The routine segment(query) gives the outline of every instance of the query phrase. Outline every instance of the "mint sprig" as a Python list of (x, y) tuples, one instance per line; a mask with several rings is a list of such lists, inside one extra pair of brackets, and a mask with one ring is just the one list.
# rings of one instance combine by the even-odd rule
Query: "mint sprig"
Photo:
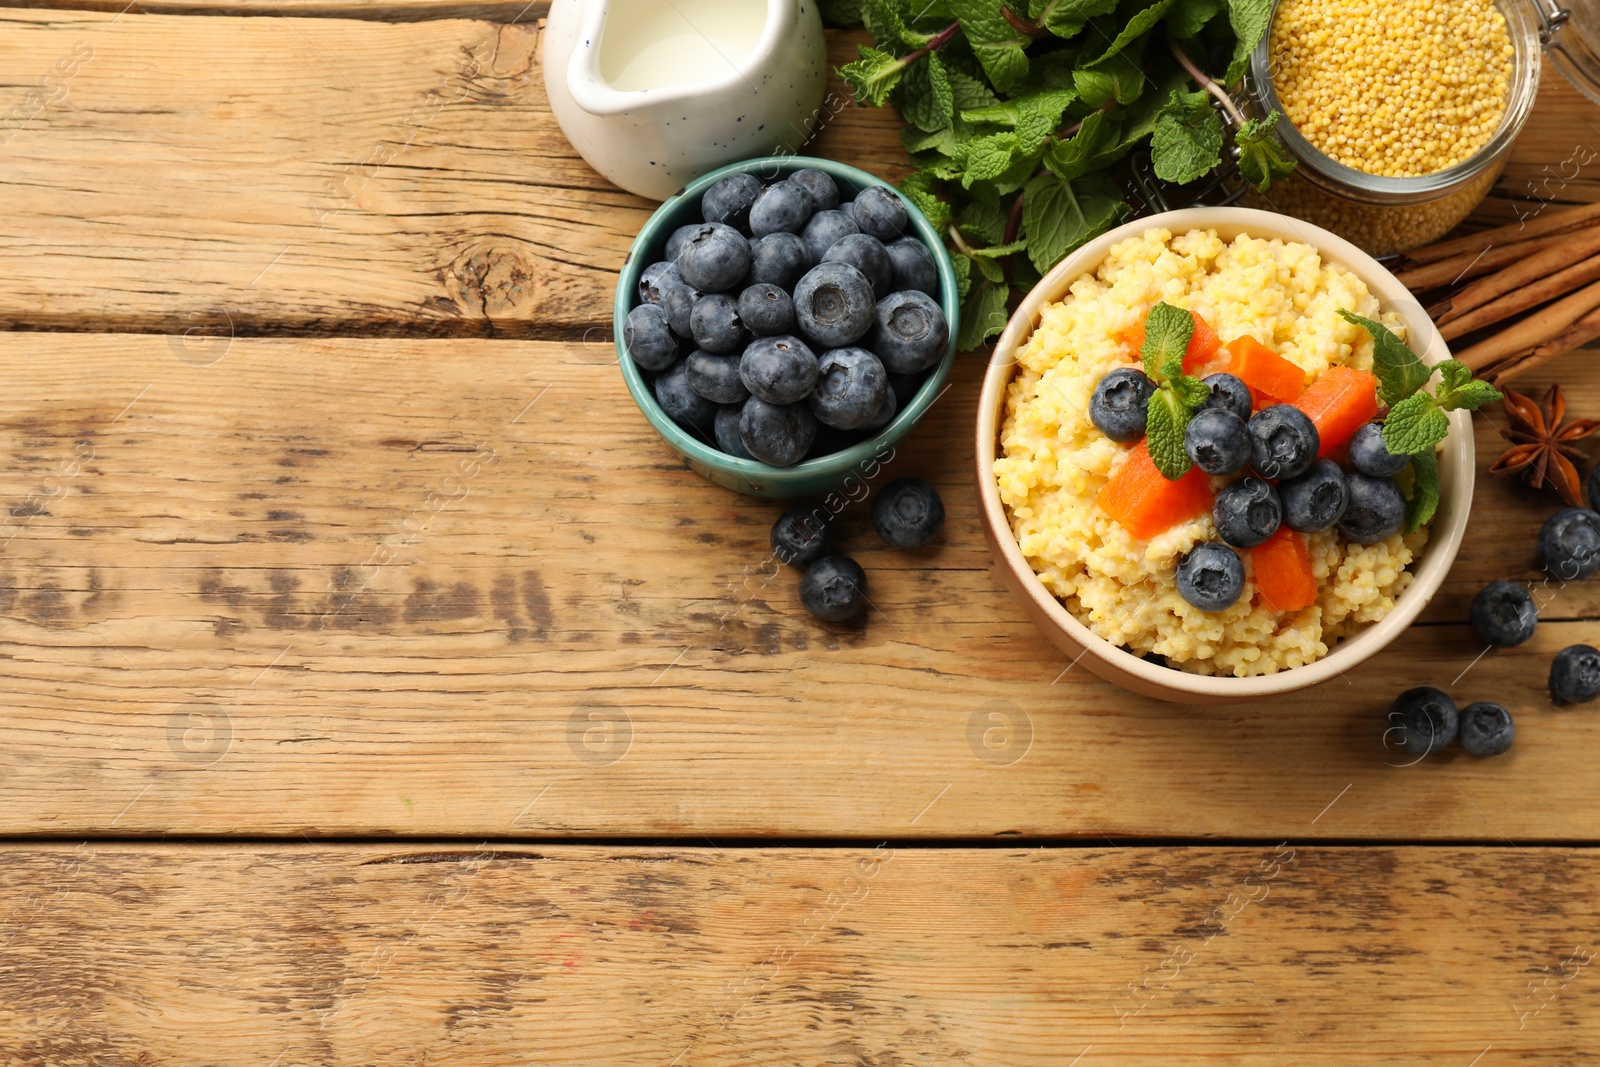
[(1161, 302), (1152, 307), (1145, 320), (1145, 337), (1141, 352), (1147, 375), (1158, 385), (1147, 405), (1146, 445), (1153, 462), (1167, 480), (1178, 480), (1193, 467), (1184, 445), (1186, 429), (1194, 414), (1206, 401), (1211, 389), (1201, 381), (1182, 373), (1183, 360), (1194, 331), (1194, 317), (1189, 311)]

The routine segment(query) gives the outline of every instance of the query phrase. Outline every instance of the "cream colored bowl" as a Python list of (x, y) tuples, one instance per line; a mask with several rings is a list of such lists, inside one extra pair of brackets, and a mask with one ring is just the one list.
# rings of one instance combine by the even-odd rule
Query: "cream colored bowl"
[(1242, 208), (1194, 208), (1160, 214), (1124, 225), (1081, 247), (1056, 266), (1022, 301), (995, 347), (980, 397), (976, 434), (977, 482), (985, 533), (1002, 576), (1045, 636), (1067, 655), (1101, 677), (1138, 693), (1174, 701), (1199, 704), (1228, 704), (1262, 700), (1306, 689), (1351, 672), (1407, 629), (1437, 591), (1456, 557), (1468, 519), (1474, 476), (1474, 442), (1468, 413), (1451, 412), (1451, 431), (1440, 458), (1441, 500), (1426, 547), (1410, 567), (1415, 578), (1386, 617), (1340, 642), (1322, 660), (1269, 675), (1247, 678), (1201, 676), (1151, 663), (1100, 638), (1076, 619), (1040, 582), (1019, 550), (998, 492), (994, 471), (1005, 391), (1015, 369), (1014, 357), (1037, 325), (1043, 305), (1061, 299), (1076, 279), (1097, 269), (1114, 244), (1153, 228), (1165, 228), (1175, 235), (1197, 229), (1213, 229), (1226, 241), (1243, 234), (1302, 242), (1316, 248), (1326, 261), (1340, 265), (1364, 281), (1386, 312), (1395, 312), (1406, 325), (1410, 346), (1429, 364), (1449, 358), (1447, 345), (1418, 302), (1384, 267), (1352, 244), (1319, 227), (1276, 213)]

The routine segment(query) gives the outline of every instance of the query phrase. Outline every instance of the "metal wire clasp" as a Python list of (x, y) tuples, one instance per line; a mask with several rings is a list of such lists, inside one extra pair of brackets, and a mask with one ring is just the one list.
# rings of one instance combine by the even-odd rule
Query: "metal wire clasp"
[(1535, 8), (1541, 23), (1540, 39), (1542, 44), (1548, 45), (1552, 39), (1569, 20), (1571, 16), (1570, 10), (1562, 6), (1558, 0), (1535, 0)]

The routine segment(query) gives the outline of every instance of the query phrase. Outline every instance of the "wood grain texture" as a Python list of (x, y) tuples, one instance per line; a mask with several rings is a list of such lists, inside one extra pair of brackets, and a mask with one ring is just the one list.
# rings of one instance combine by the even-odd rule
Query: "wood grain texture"
[[(655, 204), (608, 186), (572, 151), (549, 112), (538, 62), (538, 27), (463, 20), (402, 23), (325, 19), (145, 16), (13, 10), (0, 23), (0, 57), (14, 61), (14, 86), (0, 93), (0, 185), (11, 222), (0, 236), (0, 327), (178, 332), (193, 327), (231, 328), (242, 333), (355, 333), (580, 338), (587, 327), (607, 324), (616, 271)], [(905, 166), (894, 114), (846, 106), (840, 94), (815, 151), (891, 177)]]
[[(696, 477), (655, 437), (624, 392), (610, 346), (498, 341), (235, 339), (207, 352), (152, 336), (1, 334), (0, 496), (10, 515), (0, 534), (0, 833), (301, 833), (934, 836), (1111, 835), (1564, 841), (1600, 838), (1600, 781), (1589, 771), (1600, 728), (1594, 709), (1552, 709), (1542, 691), (1550, 655), (1568, 643), (1600, 641), (1600, 584), (1541, 589), (1545, 621), (1531, 643), (1483, 658), (1463, 623), (1470, 594), (1491, 577), (1534, 578), (1533, 536), (1552, 504), (1486, 476), (1461, 562), (1422, 624), (1372, 663), (1308, 696), (1249, 708), (1201, 710), (1140, 700), (1076, 670), (1037, 635), (994, 574), (977, 523), (968, 438), (982, 363), (962, 360), (950, 390), (880, 476), (924, 475), (943, 491), (950, 516), (940, 544), (911, 554), (882, 547), (859, 504), (841, 518), (842, 543), (868, 569), (873, 610), (859, 626), (820, 626), (798, 607), (794, 575), (766, 566), (768, 528), (782, 506), (735, 496)], [(1421, 682), (1507, 703), (1520, 718), (1514, 753), (1486, 762), (1455, 753), (1414, 768), (1380, 746), (1382, 713), (1397, 690)], [(1572, 382), (1573, 412), (1600, 411), (1600, 380)], [(1482, 469), (1497, 431), (1481, 424)]]
[(0, 1041), (6, 1062), (71, 1067), (110, 1064), (276, 1063), (281, 1067), (381, 1064), (880, 1064), (937, 1063), (1151, 1067), (1317, 1064), (1579, 1064), (1600, 1047), (1600, 986), (1594, 964), (1600, 862), (1591, 852), (1554, 849), (1319, 848), (1291, 841), (1277, 848), (1072, 850), (759, 849), (471, 848), (422, 853), (366, 847), (248, 846), (6, 848), (0, 858)]

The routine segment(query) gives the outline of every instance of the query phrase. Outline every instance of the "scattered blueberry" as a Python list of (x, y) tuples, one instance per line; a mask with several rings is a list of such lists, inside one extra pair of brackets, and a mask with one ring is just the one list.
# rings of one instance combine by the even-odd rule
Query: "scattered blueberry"
[(878, 491), (872, 505), (873, 526), (884, 542), (893, 547), (907, 549), (920, 548), (933, 539), (943, 526), (945, 513), (941, 498), (933, 486), (920, 478), (907, 477), (893, 480)]
[(1253, 409), (1253, 398), (1248, 388), (1242, 380), (1232, 374), (1224, 373), (1215, 373), (1204, 378), (1202, 382), (1210, 388), (1210, 393), (1204, 404), (1204, 408), (1228, 410), (1247, 422), (1251, 417)]
[(1121, 443), (1133, 442), (1144, 436), (1147, 428), (1148, 403), (1156, 388), (1151, 379), (1142, 371), (1132, 367), (1122, 367), (1107, 373), (1096, 386), (1091, 397), (1089, 412), (1091, 419), (1100, 432), (1112, 440)]
[(750, 245), (752, 259), (748, 281), (752, 283), (769, 283), (790, 290), (815, 263), (800, 236), (788, 233), (775, 233), (751, 240)]
[(758, 237), (778, 232), (799, 233), (816, 208), (811, 196), (803, 186), (790, 180), (783, 180), (770, 185), (759, 195), (750, 211), (750, 227), (753, 234)]
[(866, 603), (866, 575), (860, 566), (851, 558), (841, 555), (825, 556), (808, 566), (800, 582), (801, 601), (808, 612), (820, 620), (830, 622), (844, 622), (856, 615)]
[(704, 221), (682, 225), (676, 229), (668, 238), (664, 248), (664, 256), (666, 260), (676, 262), (683, 249), (691, 238), (707, 225)]
[(1350, 501), (1345, 474), (1337, 464), (1328, 459), (1318, 459), (1306, 473), (1279, 484), (1278, 491), (1282, 504), (1285, 524), (1294, 530), (1308, 533), (1326, 530), (1334, 526), (1344, 515)]
[(908, 225), (908, 214), (904, 203), (896, 192), (883, 186), (870, 186), (857, 194), (852, 206), (853, 217), (863, 233), (873, 236), (884, 242), (892, 241), (903, 235)]
[(1600, 650), (1587, 645), (1577, 644), (1564, 649), (1553, 658), (1549, 676), (1549, 687), (1553, 701), (1558, 704), (1573, 704), (1590, 702), (1600, 695)]
[(1502, 754), (1512, 746), (1515, 730), (1511, 715), (1502, 705), (1490, 702), (1475, 702), (1462, 709), (1459, 715), (1458, 738), (1463, 749), (1473, 756), (1486, 757)]
[(1541, 529), (1538, 542), (1541, 566), (1551, 575), (1566, 580), (1588, 577), (1600, 568), (1600, 514), (1583, 508), (1564, 508), (1553, 515)]
[(889, 295), (893, 279), (893, 264), (883, 243), (875, 237), (865, 234), (857, 233), (844, 236), (832, 243), (819, 262), (838, 262), (847, 263), (861, 271), (872, 284), (875, 297), (881, 299)]
[(742, 404), (750, 395), (740, 376), (741, 357), (713, 354), (699, 349), (689, 354), (685, 361), (687, 379), (691, 388), (707, 399), (722, 405)]
[(701, 199), (702, 216), (707, 222), (724, 224), (748, 233), (751, 208), (764, 189), (764, 185), (755, 175), (748, 173), (734, 173), (725, 177), (706, 190)]
[(1225, 542), (1237, 548), (1248, 549), (1264, 543), (1276, 532), (1282, 522), (1282, 505), (1276, 489), (1261, 479), (1248, 475), (1229, 484), (1217, 493), (1213, 508), (1213, 517), (1219, 533)]
[(1337, 524), (1338, 529), (1348, 540), (1361, 544), (1376, 544), (1401, 531), (1405, 521), (1406, 503), (1398, 487), (1392, 479), (1376, 478), (1357, 472), (1351, 472), (1346, 475), (1348, 503), (1344, 514)]
[(792, 300), (787, 290), (771, 283), (755, 283), (741, 292), (738, 301), (739, 316), (746, 329), (756, 336), (769, 336), (793, 332), (796, 325)]
[(737, 230), (722, 224), (707, 224), (699, 229), (684, 246), (676, 261), (685, 282), (707, 293), (714, 293), (732, 288), (741, 282), (749, 271), (751, 262), (750, 244)]
[(924, 244), (916, 237), (903, 237), (886, 244), (886, 250), (890, 258), (893, 269), (891, 291), (918, 290), (936, 298), (939, 294), (939, 278), (935, 260)]
[(1410, 456), (1404, 454), (1396, 456), (1389, 452), (1382, 438), (1383, 422), (1370, 422), (1357, 429), (1349, 442), (1349, 454), (1351, 463), (1358, 472), (1374, 477), (1393, 477), (1409, 466)]
[(819, 370), (816, 356), (804, 341), (791, 335), (779, 335), (755, 339), (745, 349), (740, 361), (740, 378), (752, 394), (771, 405), (788, 405), (803, 400), (816, 384)]
[(871, 419), (860, 428), (862, 431), (874, 432), (888, 425), (898, 413), (901, 406), (897, 390), (891, 380), (891, 386), (886, 392), (883, 402)]
[(1202, 611), (1214, 612), (1226, 610), (1237, 602), (1243, 590), (1245, 580), (1243, 564), (1232, 548), (1216, 542), (1207, 542), (1198, 545), (1179, 560), (1176, 579), (1178, 590), (1186, 601)]
[(666, 312), (669, 324), (674, 333), (687, 340), (692, 340), (691, 321), (693, 306), (704, 294), (686, 284), (680, 284), (666, 290), (662, 296), (661, 306)]
[(797, 505), (786, 510), (773, 525), (770, 535), (770, 545), (775, 556), (782, 564), (798, 567), (806, 567), (826, 554), (832, 543), (832, 533), (827, 514), (821, 507)]
[[(1186, 429), (1184, 447), (1191, 461), (1205, 473), (1220, 476), (1232, 474), (1239, 470), (1249, 461), (1251, 453), (1251, 440), (1245, 421), (1231, 411), (1218, 408), (1204, 408), (1194, 414)], [(1091, 400), (1091, 418), (1094, 409)]]
[(700, 298), (693, 304), (690, 320), (691, 337), (699, 348), (711, 353), (724, 354), (740, 351), (748, 340), (748, 334), (739, 315), (737, 300), (725, 294), (715, 293)]
[(1479, 639), (1489, 646), (1510, 647), (1522, 644), (1533, 635), (1537, 622), (1537, 610), (1531, 595), (1523, 585), (1512, 581), (1498, 580), (1485, 585), (1472, 599), (1469, 611), (1471, 623)]
[(717, 446), (721, 451), (736, 458), (745, 459), (755, 459), (744, 446), (740, 433), (740, 420), (744, 404), (727, 404), (719, 407), (714, 418), (714, 435)]
[(950, 339), (948, 323), (938, 302), (922, 291), (910, 290), (890, 294), (875, 305), (868, 344), (890, 371), (898, 373), (916, 373), (934, 367), (945, 354)]
[(877, 356), (862, 347), (848, 347), (825, 351), (818, 361), (818, 375), (814, 390), (808, 397), (809, 406), (820, 422), (838, 429), (850, 430), (863, 427), (877, 414), (889, 392), (887, 373)]
[(656, 371), (669, 367), (677, 357), (678, 343), (670, 328), (667, 313), (657, 304), (643, 303), (631, 310), (624, 322), (623, 337), (624, 345), (633, 361), (642, 369)]
[(813, 263), (822, 261), (825, 254), (834, 244), (845, 237), (860, 234), (859, 229), (851, 217), (837, 210), (824, 210), (816, 213), (810, 218), (801, 234), (802, 239)]
[(718, 405), (702, 396), (693, 389), (688, 381), (686, 361), (681, 360), (656, 376), (654, 384), (655, 396), (663, 411), (677, 423), (706, 435), (714, 434), (714, 422)]
[[(818, 264), (806, 273), (796, 285), (793, 294), (797, 322), (801, 333), (823, 348), (845, 347), (862, 338), (873, 325), (876, 306), (870, 282), (859, 270), (845, 263)], [(891, 369), (896, 369), (881, 349), (873, 348)]]
[(1308, 470), (1316, 458), (1320, 445), (1318, 432), (1311, 420), (1303, 411), (1290, 405), (1280, 404), (1265, 408), (1251, 417), (1247, 424), (1251, 441), (1251, 464), (1262, 478), (1281, 479), (1293, 478)]
[(640, 302), (660, 304), (664, 290), (683, 283), (681, 275), (676, 264), (666, 260), (662, 260), (648, 266), (640, 273), (639, 288)]
[(1388, 714), (1389, 727), (1384, 736), (1385, 746), (1392, 742), (1411, 755), (1424, 756), (1443, 750), (1457, 738), (1459, 719), (1455, 704), (1447, 694), (1433, 687), (1417, 687), (1401, 693), (1393, 703)]
[(817, 211), (835, 209), (839, 203), (839, 189), (833, 177), (826, 172), (818, 169), (809, 168), (794, 172), (788, 176), (788, 180), (801, 186), (809, 193)]
[(740, 437), (753, 458), (774, 466), (790, 466), (804, 457), (817, 431), (817, 422), (806, 405), (794, 403), (778, 405), (769, 403), (753, 395), (745, 404), (740, 417)]

